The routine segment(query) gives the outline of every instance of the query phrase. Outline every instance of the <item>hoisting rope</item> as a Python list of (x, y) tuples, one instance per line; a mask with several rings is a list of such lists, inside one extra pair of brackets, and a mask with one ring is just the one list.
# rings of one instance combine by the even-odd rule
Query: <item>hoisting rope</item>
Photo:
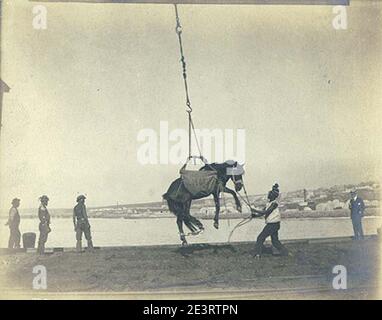
[(245, 195), (245, 197), (244, 199), (238, 191), (237, 193), (244, 203), (250, 208), (250, 209), (252, 213), (253, 209), (250, 202), (246, 189), (244, 183), (242, 184)]
[[(198, 150), (200, 159), (203, 160), (204, 158), (202, 155), (201, 150), (195, 129), (191, 114), (193, 110), (191, 106), (191, 103), (189, 95), (189, 89), (187, 81), (186, 61), (185, 60), (182, 39), (182, 29), (178, 12), (177, 4), (174, 4), (176, 19), (176, 26), (175, 30), (178, 37), (180, 52), (182, 68), (182, 72), (184, 81), (185, 94), (186, 104), (186, 111), (188, 114), (188, 143), (189, 151), (188, 160), (194, 158), (191, 153), (191, 137), (193, 133)], [(232, 235), (235, 230), (240, 227), (244, 225), (252, 220), (252, 215), (245, 218), (236, 225), (231, 232), (229, 236), (228, 241), (229, 242)], [(253, 212), (246, 190), (243, 183), (243, 187), (245, 194), (245, 199), (238, 193), (240, 197), (243, 201), (251, 210)], [(194, 233), (190, 233), (186, 235), (193, 234)]]
[(177, 4), (174, 4), (175, 9), (176, 21), (176, 26), (175, 30), (178, 36), (180, 52), (182, 66), (182, 70), (185, 90), (186, 106), (187, 107), (186, 111), (188, 114), (188, 122), (189, 154), (188, 158), (190, 159), (192, 158), (191, 151), (192, 146), (191, 145), (191, 134), (192, 136), (191, 130), (193, 133), (194, 137), (198, 150), (200, 158), (202, 158), (201, 148), (200, 147), (195, 130), (195, 129), (191, 114), (193, 110), (191, 104), (189, 94), (189, 90), (187, 80), (186, 65), (183, 48), (182, 37), (181, 38), (182, 30), (182, 25), (181, 27), (177, 6)]

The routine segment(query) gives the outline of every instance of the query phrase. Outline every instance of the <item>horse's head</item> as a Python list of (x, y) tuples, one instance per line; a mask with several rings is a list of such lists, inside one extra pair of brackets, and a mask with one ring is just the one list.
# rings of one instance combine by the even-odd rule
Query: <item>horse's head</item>
[(236, 161), (229, 160), (224, 163), (227, 165), (226, 169), (226, 173), (228, 177), (232, 180), (235, 186), (235, 191), (238, 192), (242, 189), (243, 185), (243, 177), (242, 177), (244, 173), (244, 165), (240, 164)]

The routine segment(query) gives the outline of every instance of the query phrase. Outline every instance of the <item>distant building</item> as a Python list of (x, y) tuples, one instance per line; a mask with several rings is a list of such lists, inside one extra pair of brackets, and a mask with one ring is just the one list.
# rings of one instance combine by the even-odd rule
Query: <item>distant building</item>
[(308, 202), (307, 206), (312, 210), (316, 210), (316, 202), (312, 201), (308, 201)]
[[(236, 209), (232, 206), (223, 206), (221, 211), (220, 213), (224, 215), (227, 214), (231, 213), (236, 212)], [(214, 208), (214, 212), (215, 214), (215, 210)]]
[(316, 205), (316, 210), (319, 211), (326, 211), (337, 210), (342, 209), (346, 207), (346, 203), (342, 202), (338, 199), (335, 199), (330, 201), (320, 203)]
[(358, 190), (373, 190), (373, 187), (368, 185), (364, 186), (362, 186), (355, 188)]
[(284, 206), (284, 207), (286, 211), (295, 210), (299, 210), (300, 207), (298, 203), (286, 203)]
[(377, 200), (374, 200), (370, 201), (370, 207), (379, 207), (379, 201)]
[(215, 207), (202, 207), (199, 212), (202, 215), (210, 215), (215, 214)]

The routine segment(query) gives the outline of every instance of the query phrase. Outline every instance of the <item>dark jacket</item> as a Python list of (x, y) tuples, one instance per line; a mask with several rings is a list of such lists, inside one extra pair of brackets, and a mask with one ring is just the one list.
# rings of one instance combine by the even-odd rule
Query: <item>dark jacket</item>
[(73, 214), (73, 218), (74, 218), (78, 220), (88, 220), (88, 218), (86, 210), (86, 206), (83, 204), (79, 203), (74, 207)]
[(50, 221), (50, 215), (46, 207), (42, 205), (41, 205), (38, 210), (38, 215), (40, 222), (40, 224), (44, 225), (48, 225), (49, 227)]
[(358, 197), (354, 200), (355, 199), (351, 199), (349, 204), (349, 208), (351, 212), (351, 218), (363, 217), (364, 215), (365, 206), (363, 201), (360, 197), (356, 196)]

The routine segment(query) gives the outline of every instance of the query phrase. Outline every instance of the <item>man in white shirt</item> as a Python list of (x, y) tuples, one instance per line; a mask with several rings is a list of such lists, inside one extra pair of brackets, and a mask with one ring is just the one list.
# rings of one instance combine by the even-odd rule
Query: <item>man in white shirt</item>
[(9, 217), (7, 222), (6, 225), (8, 225), (10, 230), (10, 235), (9, 239), (8, 246), (9, 249), (20, 248), (20, 246), (21, 234), (19, 229), (20, 221), (20, 217), (19, 213), (18, 208), (20, 204), (20, 199), (16, 198), (15, 197), (12, 201), (12, 206), (9, 211)]
[(38, 253), (40, 254), (44, 254), (45, 250), (45, 245), (48, 239), (48, 235), (51, 231), (50, 224), (50, 215), (47, 208), (49, 200), (49, 196), (44, 195), (40, 197), (40, 201), (41, 203), (38, 210), (38, 215), (40, 223), (39, 224), (39, 229), (40, 233), (38, 243)]
[(262, 253), (265, 241), (267, 237), (271, 236), (272, 245), (279, 251), (281, 255), (288, 255), (288, 251), (282, 244), (279, 240), (278, 236), (278, 232), (280, 228), (281, 217), (278, 206), (279, 189), (279, 185), (276, 183), (268, 194), (268, 199), (269, 201), (264, 210), (253, 209), (252, 217), (256, 217), (265, 216), (265, 221), (266, 225), (262, 231), (257, 238), (255, 248), (254, 254), (255, 258), (260, 258)]

